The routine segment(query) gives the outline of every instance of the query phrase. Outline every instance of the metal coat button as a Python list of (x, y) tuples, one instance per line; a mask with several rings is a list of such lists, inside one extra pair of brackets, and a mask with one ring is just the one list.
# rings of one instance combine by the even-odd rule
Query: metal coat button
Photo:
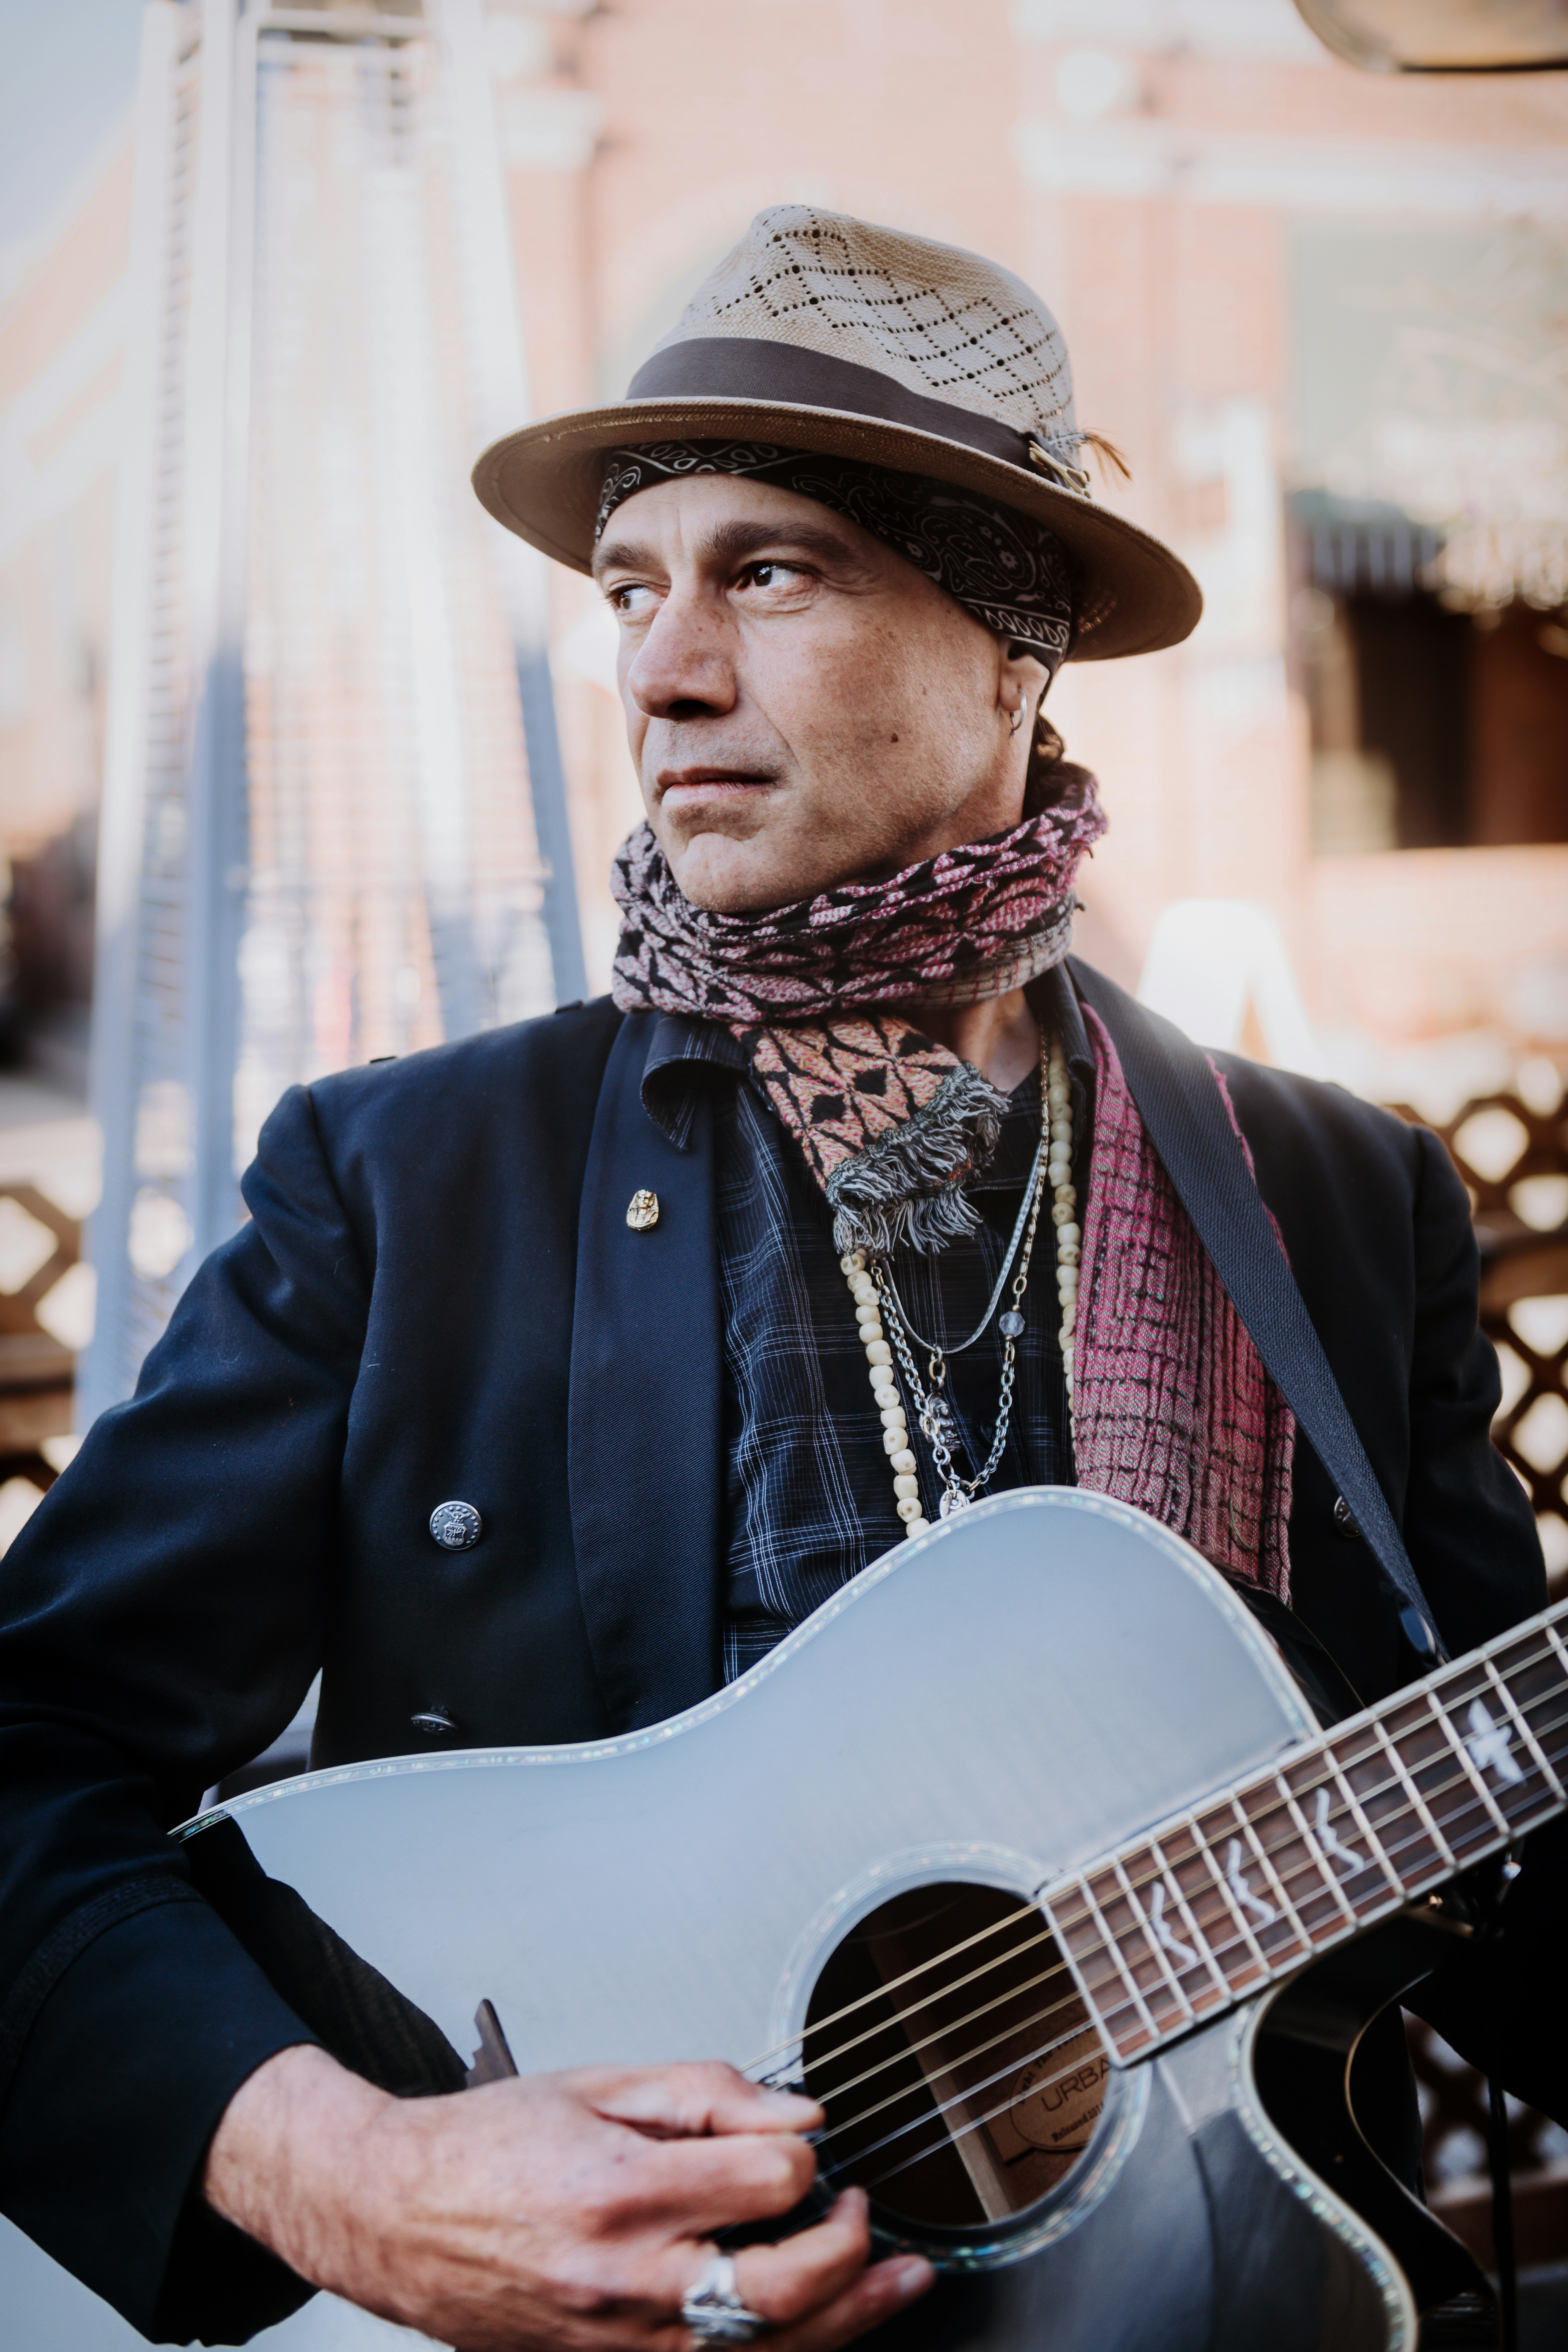
[(428, 1528), (435, 1541), (445, 1549), (456, 1551), (470, 1549), (479, 1541), (483, 1530), (482, 1516), (472, 1505), (461, 1500), (451, 1500), (439, 1505), (432, 1514)]
[(1361, 1539), (1361, 1529), (1342, 1496), (1336, 1497), (1332, 1514), (1333, 1533), (1338, 1539), (1344, 1541), (1356, 1541)]
[(415, 1714), (410, 1719), (412, 1727), (427, 1737), (438, 1737), (450, 1732), (455, 1727), (452, 1718), (440, 1710)]

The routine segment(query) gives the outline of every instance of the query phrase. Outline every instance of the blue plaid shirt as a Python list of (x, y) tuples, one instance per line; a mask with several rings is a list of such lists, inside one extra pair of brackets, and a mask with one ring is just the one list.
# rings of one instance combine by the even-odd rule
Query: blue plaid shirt
[[(659, 1023), (644, 1076), (644, 1104), (679, 1141), (689, 1129), (697, 1087), (712, 1086), (719, 1260), (724, 1314), (725, 1556), (727, 1586), (722, 1643), (725, 1679), (733, 1679), (862, 1569), (902, 1539), (879, 1419), (822, 1190), (750, 1076), (745, 1054), (726, 1028), (668, 1017)], [(969, 1189), (984, 1221), (975, 1234), (930, 1259), (900, 1249), (893, 1268), (900, 1297), (918, 1330), (944, 1343), (964, 1339), (982, 1317), (1001, 1266), (1039, 1140), (1039, 1083), (1034, 1073), (1015, 1090), (992, 1165)], [(1030, 1272), (1008, 1444), (987, 1491), (1072, 1479), (1055, 1280), (1054, 1227), (1042, 1216)], [(971, 1442), (957, 1465), (968, 1475), (988, 1454), (998, 1403), (1003, 1343), (994, 1323), (973, 1349), (949, 1360), (948, 1395)], [(1093, 1065), (1078, 1003), (1064, 972), (1055, 971), (1030, 992), (1069, 1058), (1077, 1139), (1087, 1136)], [(942, 1488), (924, 1440), (914, 1434), (924, 1509), (934, 1518)]]

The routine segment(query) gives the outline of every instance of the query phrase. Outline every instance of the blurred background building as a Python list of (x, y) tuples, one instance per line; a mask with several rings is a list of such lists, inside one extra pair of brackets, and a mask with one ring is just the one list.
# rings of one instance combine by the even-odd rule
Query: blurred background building
[[(17, 1077), (0, 1127), (0, 1183), (32, 1184), (67, 1227), (95, 1198), (98, 1136), (110, 1142), (89, 1270), (34, 1203), (0, 1202), (0, 1340), (33, 1383), (0, 1440), (0, 1523), (16, 1517), (68, 1450), (70, 1354), (90, 1339), (77, 1419), (124, 1390), (195, 1259), (237, 1216), (234, 1175), (284, 1084), (604, 987), (616, 932), (605, 873), (637, 804), (610, 682), (613, 634), (586, 582), (538, 575), (468, 499), (466, 467), (483, 441), (522, 415), (613, 395), (756, 208), (789, 198), (861, 214), (993, 253), (1042, 289), (1067, 328), (1083, 419), (1127, 451), (1134, 478), (1096, 490), (1176, 545), (1203, 580), (1208, 609), (1189, 646), (1130, 665), (1068, 667), (1053, 699), (1072, 751), (1098, 768), (1113, 823), (1087, 883), (1084, 950), (1200, 1034), (1413, 1107), (1454, 1135), (1489, 1242), (1489, 1318), (1506, 1350), (1508, 1438), (1566, 1572), (1568, 1193), (1559, 1114), (1568, 1034), (1568, 76), (1382, 80), (1331, 58), (1285, 0), (350, 0), (276, 7), (231, 0), (5, 0), (11, 17), (51, 25), (8, 96), (21, 161), (0, 188), (0, 843), (8, 875), (0, 1022)], [(98, 905), (96, 1127), (84, 1110)]]

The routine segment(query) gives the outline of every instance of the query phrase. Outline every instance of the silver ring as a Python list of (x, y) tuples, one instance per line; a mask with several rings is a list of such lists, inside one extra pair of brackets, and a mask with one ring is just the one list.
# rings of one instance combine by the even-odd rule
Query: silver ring
[(717, 2253), (710, 2258), (699, 2277), (681, 2300), (681, 2318), (700, 2343), (749, 2344), (766, 2332), (770, 2323), (745, 2305), (738, 2291), (735, 2263), (729, 2254)]

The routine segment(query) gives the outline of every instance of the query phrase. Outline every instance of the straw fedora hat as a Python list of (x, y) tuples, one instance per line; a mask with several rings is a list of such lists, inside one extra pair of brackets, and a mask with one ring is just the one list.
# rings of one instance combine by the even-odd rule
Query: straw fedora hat
[(1067, 348), (1054, 317), (1019, 278), (969, 252), (802, 205), (764, 210), (694, 296), (677, 326), (637, 372), (624, 403), (550, 418), (507, 436), (484, 452), (472, 474), (478, 497), (494, 518), (548, 555), (584, 572), (590, 569), (605, 452), (670, 439), (742, 440), (843, 457), (963, 486), (1024, 512), (1053, 531), (1077, 559), (1081, 594), (1072, 658), (1099, 659), (1159, 649), (1186, 638), (1202, 613), (1201, 593), (1187, 568), (1158, 541), (1093, 501), (1076, 422)]

